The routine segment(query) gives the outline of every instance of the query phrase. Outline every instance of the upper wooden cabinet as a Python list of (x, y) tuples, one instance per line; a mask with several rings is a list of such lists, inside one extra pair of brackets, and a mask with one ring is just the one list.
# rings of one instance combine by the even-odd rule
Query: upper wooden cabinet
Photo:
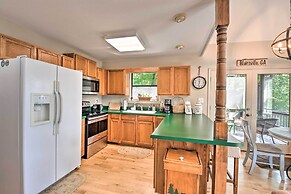
[(88, 76), (91, 77), (96, 78), (97, 76), (96, 62), (91, 60), (88, 60)]
[(174, 71), (174, 80), (173, 78), (174, 84), (174, 89), (173, 91), (174, 95), (190, 95), (190, 66), (183, 66), (181, 67), (173, 67)]
[(108, 89), (107, 94), (112, 95), (127, 95), (128, 93), (128, 88), (126, 87), (129, 87), (127, 83), (127, 78), (125, 70), (108, 70)]
[(83, 73), (83, 75), (88, 76), (88, 60), (86, 58), (76, 54), (74, 58), (75, 58), (75, 70), (81, 70)]
[(73, 58), (66, 56), (62, 55), (62, 60), (61, 64), (62, 66), (67, 68), (74, 69), (74, 58)]
[(75, 70), (80, 70), (82, 71), (84, 76), (88, 76), (94, 78), (96, 78), (96, 62), (87, 58), (84, 57), (78, 54), (72, 53), (64, 53), (65, 56), (68, 56), (74, 58), (75, 68)]
[(99, 83), (99, 91), (100, 95), (107, 95), (108, 85), (108, 70), (98, 68), (99, 71), (99, 69), (102, 70), (97, 72), (97, 73), (99, 76), (98, 75)]
[(21, 55), (25, 55), (30, 58), (36, 59), (36, 50), (35, 46), (19, 40), (7, 36), (1, 35), (0, 44), (1, 47), (0, 52), (0, 57), (1, 59), (12, 58), (16, 58), (16, 57)]
[(190, 95), (190, 66), (177, 66), (173, 67), (159, 67), (158, 72), (158, 95)]
[(61, 65), (61, 55), (41, 48), (37, 48), (37, 58), (38, 60), (53, 64), (57, 65)]
[(172, 95), (173, 91), (173, 86), (172, 88), (173, 82), (173, 74), (172, 67), (160, 67), (158, 70), (158, 95)]

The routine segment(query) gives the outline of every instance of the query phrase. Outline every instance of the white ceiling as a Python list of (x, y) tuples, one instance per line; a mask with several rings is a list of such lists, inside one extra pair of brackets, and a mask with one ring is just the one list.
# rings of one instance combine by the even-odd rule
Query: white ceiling
[[(208, 43), (209, 36), (211, 37), (214, 24), (214, 0), (103, 0), (51, 0), (47, 1), (37, 0), (27, 0), (23, 1), (15, 0), (0, 0), (0, 17), (3, 17), (12, 22), (29, 28), (43, 35), (77, 48), (87, 54), (93, 57), (104, 61), (114, 59), (121, 59), (135, 57), (167, 56), (174, 55), (192, 54), (195, 56), (200, 56), (204, 48)], [(286, 29), (289, 25), (289, 0), (230, 0), (231, 4), (231, 24), (228, 31), (228, 42), (271, 41), (280, 32)], [(134, 31), (138, 33), (145, 45), (146, 50), (141, 52), (119, 53), (105, 42), (104, 36), (114, 33), (126, 32)], [(185, 22), (177, 24), (173, 20), (173, 15), (184, 12), (188, 16)], [(184, 44), (185, 48), (179, 51), (174, 48), (179, 44)], [(215, 44), (215, 33), (209, 42)]]

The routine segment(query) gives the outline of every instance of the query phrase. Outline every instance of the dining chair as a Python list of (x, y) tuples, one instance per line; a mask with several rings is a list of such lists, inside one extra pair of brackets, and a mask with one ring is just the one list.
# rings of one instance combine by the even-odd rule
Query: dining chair
[[(258, 119), (257, 122), (257, 131), (255, 131), (261, 135), (261, 140), (262, 138), (263, 143), (265, 143), (263, 135), (269, 135), (268, 129), (274, 127), (275, 127), (276, 124), (278, 120), (278, 118), (268, 118), (264, 119)], [(272, 140), (273, 143), (275, 144), (274, 140), (272, 136), (270, 136)]]
[[(242, 118), (242, 127), (247, 143), (247, 149), (245, 157), (243, 163), (244, 167), (249, 157), (252, 160), (250, 168), (248, 174), (252, 174), (256, 163), (266, 164), (270, 166), (270, 168), (273, 168), (273, 166), (279, 166), (280, 173), (281, 177), (281, 180), (285, 181), (284, 170), (284, 165), (285, 151), (276, 146), (276, 145), (272, 144), (256, 143), (252, 135), (250, 126), (246, 120)], [(257, 161), (258, 156), (262, 156), (262, 155), (268, 157), (269, 163)], [(273, 157), (277, 157), (280, 158), (280, 163), (279, 165), (275, 164), (273, 164)]]

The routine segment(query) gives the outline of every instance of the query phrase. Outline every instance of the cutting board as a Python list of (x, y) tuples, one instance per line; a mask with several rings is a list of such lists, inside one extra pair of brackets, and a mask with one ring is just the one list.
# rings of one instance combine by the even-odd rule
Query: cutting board
[(109, 104), (109, 108), (107, 109), (112, 110), (114, 110), (119, 111), (121, 106), (122, 105), (118, 102), (110, 102)]

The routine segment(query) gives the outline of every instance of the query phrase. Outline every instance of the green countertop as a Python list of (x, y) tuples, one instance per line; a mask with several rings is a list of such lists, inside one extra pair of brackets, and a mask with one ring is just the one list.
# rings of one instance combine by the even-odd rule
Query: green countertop
[[(213, 132), (214, 128), (214, 124), (208, 117), (204, 115), (200, 115), (172, 114), (168, 114), (157, 112), (154, 114), (143, 114), (142, 111), (139, 115), (158, 116), (163, 116), (165, 117), (159, 126), (155, 130), (150, 137), (156, 139), (170, 140), (195, 143), (204, 144), (220, 145), (225, 146), (242, 147), (243, 143), (238, 140), (230, 134), (228, 136), (228, 140), (218, 140), (213, 138), (214, 134)], [(110, 114), (132, 114), (137, 115), (136, 113), (132, 113), (120, 110), (121, 111), (104, 110)]]
[(82, 116), (82, 119), (85, 119), (86, 117), (87, 116)]
[(238, 140), (230, 134), (228, 136), (228, 140), (218, 140), (213, 137), (214, 124), (207, 116), (203, 115), (195, 115), (175, 114), (171, 114), (165, 117), (165, 118), (152, 134), (151, 138), (157, 139), (170, 140), (195, 143), (204, 144), (220, 145), (225, 146), (242, 147), (243, 143)]

